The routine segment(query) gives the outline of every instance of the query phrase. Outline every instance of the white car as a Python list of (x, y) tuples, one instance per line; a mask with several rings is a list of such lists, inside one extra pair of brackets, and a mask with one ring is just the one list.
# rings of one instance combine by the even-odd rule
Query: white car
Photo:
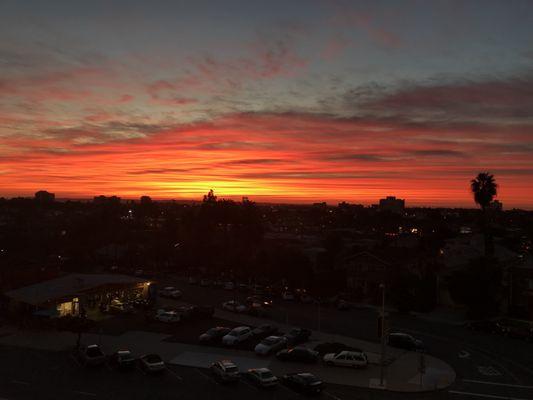
[(144, 355), (139, 358), (139, 361), (142, 369), (148, 372), (155, 373), (164, 371), (166, 368), (164, 362), (159, 355), (155, 354), (147, 354), (149, 355)]
[(272, 374), (270, 370), (266, 368), (257, 368), (255, 369), (250, 369), (247, 371), (247, 375), (250, 380), (256, 384), (261, 387), (275, 387), (278, 383), (278, 378)]
[(267, 355), (279, 351), (287, 346), (287, 338), (280, 336), (269, 336), (264, 339), (258, 344), (256, 346), (254, 350), (256, 354), (261, 355)]
[(173, 311), (158, 310), (158, 311), (155, 317), (156, 320), (161, 322), (170, 323), (176, 323), (180, 321), (180, 316), (177, 312)]
[(226, 335), (222, 339), (222, 344), (229, 346), (233, 346), (246, 340), (252, 336), (252, 331), (250, 327), (245, 326), (241, 326), (233, 329)]
[(367, 356), (364, 352), (350, 351), (342, 351), (338, 353), (328, 353), (322, 358), (326, 365), (362, 368), (367, 366), (368, 362)]
[(242, 313), (246, 312), (249, 308), (245, 305), (233, 300), (223, 302), (222, 307), (223, 309), (228, 311)]
[(214, 376), (222, 381), (226, 382), (231, 381), (237, 381), (240, 375), (238, 368), (235, 363), (229, 360), (222, 360), (211, 364), (210, 369)]
[(178, 299), (181, 298), (182, 294), (180, 290), (179, 290), (174, 287), (170, 286), (163, 288), (160, 292), (160, 296), (162, 297), (166, 297)]

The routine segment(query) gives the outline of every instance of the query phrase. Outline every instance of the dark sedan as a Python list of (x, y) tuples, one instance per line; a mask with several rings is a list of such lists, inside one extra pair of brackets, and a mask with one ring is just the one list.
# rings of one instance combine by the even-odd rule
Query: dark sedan
[(307, 363), (313, 363), (317, 361), (319, 357), (319, 352), (303, 347), (295, 347), (297, 348), (285, 349), (279, 351), (276, 355), (277, 358), (282, 361), (302, 362)]
[(291, 331), (284, 335), (287, 339), (289, 344), (294, 345), (307, 342), (308, 341), (311, 335), (311, 331), (307, 329), (301, 328), (295, 328), (291, 330)]
[(231, 328), (218, 326), (210, 329), (204, 333), (199, 336), (199, 341), (202, 342), (215, 342), (221, 340), (222, 337), (228, 334), (231, 330)]
[(283, 376), (281, 380), (284, 385), (300, 393), (303, 393), (311, 395), (317, 395), (321, 393), (324, 387), (324, 383), (318, 378), (310, 373), (291, 373)]

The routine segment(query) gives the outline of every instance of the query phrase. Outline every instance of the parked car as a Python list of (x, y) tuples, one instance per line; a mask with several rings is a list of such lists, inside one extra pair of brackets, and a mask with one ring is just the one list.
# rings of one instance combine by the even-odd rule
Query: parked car
[(246, 302), (248, 304), (258, 304), (262, 306), (263, 307), (271, 307), (273, 303), (272, 299), (262, 296), (256, 295), (251, 296), (247, 297)]
[(120, 369), (132, 369), (135, 365), (135, 359), (132, 354), (129, 350), (120, 350), (113, 354), (110, 358), (110, 364)]
[(190, 276), (188, 279), (188, 283), (192, 285), (194, 285), (198, 284), (198, 279), (196, 277)]
[(281, 382), (286, 386), (300, 393), (311, 395), (317, 395), (321, 393), (324, 388), (324, 383), (318, 378), (312, 374), (303, 372), (301, 373), (292, 373), (284, 375), (281, 379)]
[(246, 310), (248, 314), (253, 316), (264, 317), (268, 315), (269, 313), (267, 309), (260, 304), (258, 303), (252, 303)]
[(202, 342), (214, 342), (218, 341), (224, 336), (228, 334), (231, 330), (231, 329), (227, 327), (217, 326), (219, 327), (215, 327), (208, 330), (204, 333), (199, 336), (199, 341)]
[(313, 363), (317, 361), (319, 357), (319, 353), (311, 349), (304, 347), (296, 347), (294, 348), (286, 349), (279, 351), (276, 355), (277, 358), (282, 361), (302, 362), (307, 363)]
[(399, 348), (410, 351), (424, 352), (425, 350), (424, 344), (421, 340), (417, 339), (410, 335), (405, 333), (395, 332), (397, 333), (390, 333), (388, 336), (388, 346)]
[(248, 307), (234, 300), (230, 300), (223, 303), (222, 306), (223, 309), (228, 311), (242, 313), (246, 312), (248, 309)]
[(182, 297), (182, 292), (174, 287), (170, 286), (162, 289), (159, 293), (160, 296), (163, 297), (169, 298), (178, 299)]
[(233, 329), (227, 334), (222, 338), (222, 344), (229, 346), (233, 346), (246, 340), (252, 336), (252, 332), (250, 327), (245, 326), (241, 326)]
[(311, 335), (311, 331), (307, 329), (303, 328), (293, 328), (291, 331), (284, 335), (287, 339), (289, 344), (292, 345), (296, 345), (308, 341)]
[(287, 338), (280, 336), (269, 336), (264, 339), (258, 344), (254, 348), (255, 353), (262, 356), (271, 354), (283, 348), (287, 345)]
[(294, 301), (295, 299), (295, 297), (293, 293), (288, 291), (284, 291), (282, 294), (282, 299), (286, 301)]
[(148, 354), (140, 357), (139, 360), (140, 365), (143, 370), (150, 373), (154, 373), (161, 372), (165, 371), (166, 367), (164, 362), (160, 356), (156, 354)]
[(82, 364), (86, 366), (99, 366), (104, 364), (106, 360), (106, 356), (97, 344), (93, 344), (83, 347), (79, 348), (78, 353), (79, 358)]
[(278, 327), (274, 325), (270, 324), (264, 324), (254, 328), (252, 332), (254, 336), (262, 336), (273, 335), (277, 333), (278, 331)]
[(210, 365), (210, 370), (215, 377), (219, 380), (226, 382), (237, 381), (240, 377), (238, 368), (232, 361), (228, 360), (222, 360), (214, 363)]
[(133, 313), (134, 311), (133, 307), (130, 303), (125, 303), (117, 299), (113, 299), (110, 303), (107, 309), (108, 312), (114, 314), (129, 313)]
[(257, 385), (264, 388), (269, 388), (274, 387), (278, 384), (278, 380), (276, 376), (274, 376), (270, 370), (266, 368), (257, 368), (255, 369), (250, 369), (247, 371), (247, 375), (250, 380)]
[(342, 351), (338, 353), (329, 353), (324, 355), (323, 360), (326, 365), (349, 367), (362, 368), (368, 366), (368, 360), (366, 355), (364, 352)]
[(227, 281), (228, 282), (224, 282), (224, 284), (223, 288), (226, 290), (234, 290), (235, 288), (235, 286), (233, 282)]
[(172, 311), (158, 310), (155, 316), (155, 320), (160, 322), (169, 323), (176, 323), (180, 321), (180, 316), (176, 311)]

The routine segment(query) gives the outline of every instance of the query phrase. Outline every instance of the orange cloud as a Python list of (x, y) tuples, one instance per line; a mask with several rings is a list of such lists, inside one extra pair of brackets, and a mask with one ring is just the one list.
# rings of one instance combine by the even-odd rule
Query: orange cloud
[[(12, 138), (5, 141), (5, 146), (11, 149), (0, 157), (0, 194), (8, 196), (44, 189), (54, 191), (60, 197), (85, 197), (103, 193), (131, 197), (148, 194), (156, 198), (198, 198), (212, 187), (222, 196), (248, 195), (259, 201), (350, 201), (370, 203), (385, 195), (392, 194), (407, 198), (409, 204), (454, 205), (473, 205), (468, 189), (468, 180), (480, 170), (488, 168), (495, 173), (501, 188), (501, 199), (509, 206), (530, 206), (533, 190), (527, 183), (533, 174), (530, 149), (510, 149), (497, 132), (486, 134), (483, 141), (476, 139), (479, 132), (459, 132), (444, 128), (431, 132), (427, 127), (388, 121), (337, 118), (321, 115), (289, 114), (236, 114), (208, 122), (178, 126), (164, 126), (105, 124), (98, 129), (135, 129), (145, 133), (136, 137), (122, 136), (106, 142), (65, 140), (65, 135), (38, 140), (31, 138)], [(442, 143), (433, 138), (447, 138)]]

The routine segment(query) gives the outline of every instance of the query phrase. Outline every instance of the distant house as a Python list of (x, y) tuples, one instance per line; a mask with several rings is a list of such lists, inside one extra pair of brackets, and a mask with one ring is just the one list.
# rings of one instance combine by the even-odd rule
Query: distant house
[(405, 207), (405, 200), (401, 199), (398, 199), (394, 196), (388, 196), (384, 199), (380, 199), (379, 202), (379, 210), (384, 211), (389, 211), (394, 212), (401, 213), (404, 211)]

